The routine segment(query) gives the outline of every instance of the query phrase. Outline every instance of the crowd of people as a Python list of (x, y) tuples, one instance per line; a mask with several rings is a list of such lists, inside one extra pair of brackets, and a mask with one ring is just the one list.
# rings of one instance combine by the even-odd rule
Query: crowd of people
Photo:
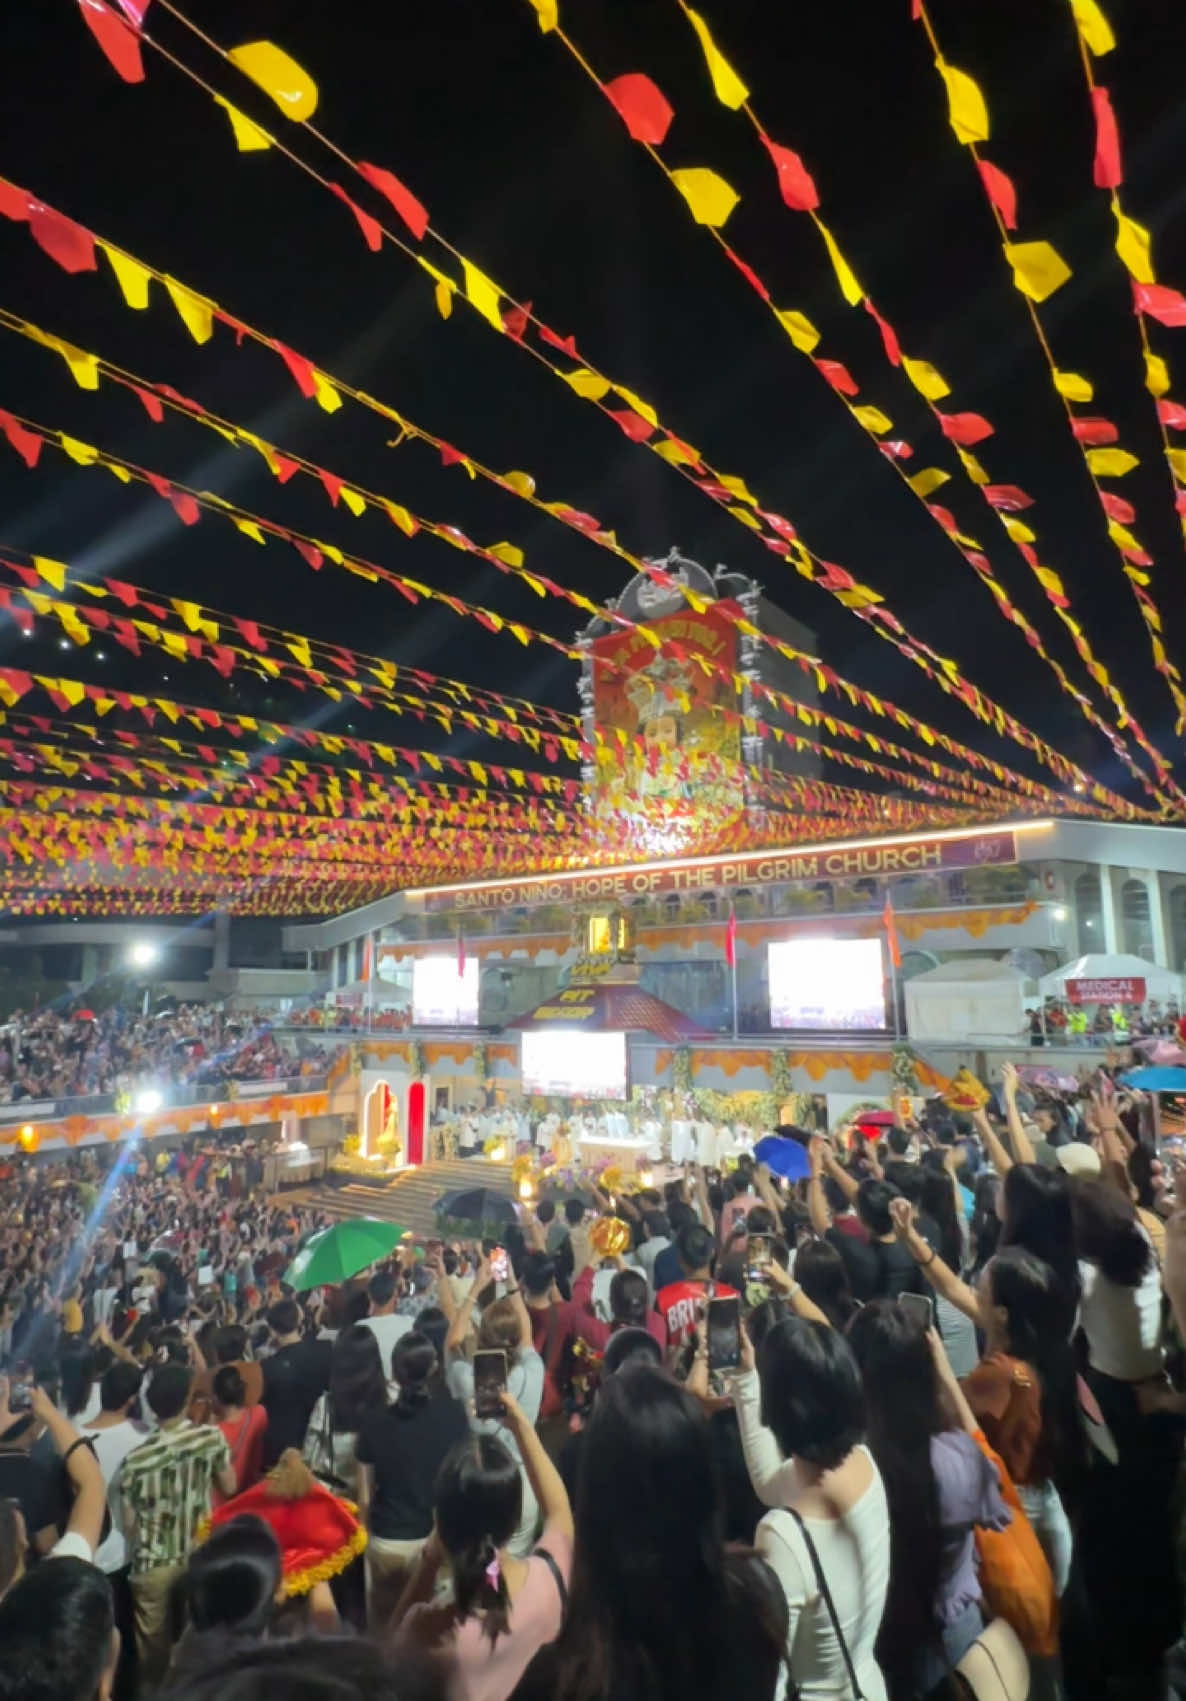
[(938, 1101), (890, 1128), (782, 1132), (789, 1181), (744, 1156), (726, 1173), (693, 1165), (634, 1195), (543, 1199), (493, 1241), (412, 1240), (339, 1286), (295, 1293), (284, 1278), (321, 1218), (307, 1210), (92, 1159), (18, 1166), (0, 1202), (0, 1701), (410, 1700), (557, 1701), (939, 1701), (970, 1694), (999, 1701), (1151, 1701), (1182, 1692), (1179, 1480), (1186, 1428), (1180, 1347), (1186, 1327), (1186, 1196), (1149, 1141), (1141, 1102), (1099, 1070), (1079, 1093), (1031, 1092), (1009, 1065), (983, 1109), (959, 1121)]
[(1186, 1046), (1186, 1017), (1181, 1014), (1176, 1000), (1150, 999), (1141, 1004), (1103, 1003), (1092, 1006), (1067, 1001), (1051, 996), (1041, 1006), (1030, 1011), (1028, 1020), (1031, 1044), (1124, 1046), (1138, 1040), (1163, 1039)]
[(84, 1005), (52, 1007), (30, 1012), (15, 1011), (0, 1031), (0, 1104), (106, 1095), (129, 1101), (138, 1091), (188, 1084), (198, 1088), (228, 1081), (281, 1079), (325, 1072), (333, 1055), (326, 1046), (297, 1048), (277, 1035), (266, 1015), (229, 1012), (216, 1003), (178, 1004), (152, 1015), (138, 1014), (119, 1004), (97, 1014)]

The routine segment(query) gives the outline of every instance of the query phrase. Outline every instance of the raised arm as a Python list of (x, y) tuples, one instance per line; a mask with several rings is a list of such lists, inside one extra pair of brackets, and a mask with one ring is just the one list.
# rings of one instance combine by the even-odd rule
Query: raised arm
[(32, 1409), (35, 1417), (44, 1424), (64, 1464), (74, 1491), (74, 1497), (64, 1533), (77, 1534), (88, 1543), (93, 1553), (99, 1545), (107, 1502), (106, 1486), (101, 1469), (90, 1447), (71, 1422), (59, 1412), (43, 1389), (34, 1386), (32, 1397)]
[(972, 1114), (973, 1121), (982, 1140), (991, 1162), (997, 1174), (1002, 1177), (1013, 1166), (1013, 1158), (993, 1128), (984, 1108), (979, 1106)]
[(471, 1316), (479, 1295), (490, 1282), (490, 1272), (488, 1260), (482, 1257), (469, 1291), (455, 1313), (450, 1328), (446, 1343), (446, 1351), (458, 1353), (469, 1332)]
[(502, 1397), (506, 1424), (515, 1436), (524, 1467), (542, 1513), (545, 1532), (549, 1525), (571, 1540), (574, 1530), (571, 1507), (566, 1489), (557, 1469), (548, 1455), (533, 1425), (510, 1393), (504, 1390)]
[(1006, 1119), (1014, 1155), (1017, 1162), (1031, 1164), (1035, 1162), (1035, 1153), (1029, 1137), (1024, 1128), (1016, 1102), (1018, 1075), (1015, 1065), (1007, 1060), (1002, 1067), (1003, 1094), (1006, 1112)]
[(937, 1293), (984, 1330), (987, 1326), (976, 1291), (961, 1280), (919, 1234), (913, 1223), (913, 1209), (909, 1200), (899, 1198), (891, 1201), (890, 1210), (896, 1236), (905, 1246)]
[(812, 1138), (809, 1148), (810, 1170), (807, 1199), (809, 1215), (813, 1230), (820, 1236), (824, 1236), (832, 1225), (832, 1218), (823, 1187), (823, 1170), (826, 1142), (817, 1136)]
[(825, 1314), (807, 1295), (800, 1284), (773, 1259), (766, 1270), (766, 1278), (773, 1290), (790, 1304), (796, 1315), (806, 1320), (832, 1327)]

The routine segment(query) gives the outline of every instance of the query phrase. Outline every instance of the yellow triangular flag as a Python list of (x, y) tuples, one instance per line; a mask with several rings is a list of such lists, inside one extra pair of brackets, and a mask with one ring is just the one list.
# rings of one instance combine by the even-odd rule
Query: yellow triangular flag
[(672, 439), (666, 439), (654, 445), (654, 453), (672, 465), (693, 465), (699, 462), (701, 458), (698, 452), (679, 441)]
[(1146, 375), (1146, 387), (1153, 396), (1160, 397), (1168, 393), (1171, 386), (1171, 382), (1167, 364), (1163, 358), (1147, 349), (1144, 355)]
[(215, 95), (215, 102), (226, 111), (231, 125), (235, 142), (239, 151), (259, 151), (268, 149), (273, 145), (271, 136), (222, 96)]
[(179, 315), (197, 343), (203, 344), (212, 337), (214, 304), (198, 295), (171, 277), (166, 276), (165, 281), (167, 290)]
[(1176, 477), (1181, 481), (1186, 482), (1186, 449), (1177, 449), (1171, 448), (1166, 451), (1166, 457)]
[(1151, 237), (1147, 229), (1123, 213), (1117, 201), (1112, 197), (1112, 208), (1117, 226), (1115, 250), (1131, 275), (1138, 283), (1151, 284), (1156, 282), (1151, 256)]
[[(507, 565), (513, 567), (522, 567), (524, 560), (524, 553), (521, 548), (506, 542), (500, 542), (488, 546), (486, 553), (493, 556)], [(544, 594), (542, 586), (537, 594)], [(531, 588), (536, 588), (534, 583)]]
[(66, 564), (49, 558), (34, 555), (32, 558), (35, 569), (39, 577), (58, 591), (64, 590), (68, 569)]
[(358, 492), (347, 486), (343, 486), (340, 493), (342, 501), (356, 517), (361, 515), (366, 510), (367, 504), (363, 496)]
[(1089, 468), (1095, 475), (1103, 477), (1121, 477), (1138, 464), (1138, 458), (1127, 451), (1117, 448), (1091, 448), (1086, 451), (1086, 457)]
[(776, 310), (776, 315), (796, 347), (802, 352), (810, 354), (820, 342), (820, 333), (807, 316), (796, 310)]
[(956, 452), (970, 480), (980, 487), (990, 482), (989, 474), (974, 454), (969, 449), (956, 445)]
[(104, 243), (99, 243), (112, 268), (127, 305), (135, 309), (147, 309), (149, 283), (153, 275), (148, 268), (124, 253)]
[(969, 75), (939, 59), (936, 63), (947, 89), (950, 123), (958, 139), (965, 144), (981, 142), (988, 139), (990, 132), (988, 111), (984, 98), (977, 84)]
[(1072, 402), (1087, 404), (1092, 401), (1094, 393), (1093, 386), (1087, 379), (1076, 373), (1056, 371), (1054, 373), (1054, 384), (1060, 395)]
[(38, 334), (37, 340), (59, 354), (67, 364), (72, 376), (79, 387), (85, 390), (97, 390), (99, 386), (99, 369), (97, 357), (70, 344), (59, 338)]
[(1034, 543), (1037, 535), (1026, 525), (1015, 516), (1001, 511), (998, 516), (1002, 525), (1011, 539), (1016, 542)]
[(847, 302), (851, 305), (858, 305), (863, 299), (864, 291), (827, 226), (817, 218), (815, 222), (823, 237), (841, 290)]
[(558, 21), (558, 0), (528, 0), (535, 10), (541, 32), (546, 33), (556, 29)]
[(950, 394), (950, 387), (939, 372), (930, 362), (911, 358), (903, 355), (901, 361), (902, 368), (916, 389), (928, 400), (938, 400)]
[(1115, 39), (1108, 20), (1096, 0), (1071, 0), (1071, 9), (1079, 33), (1084, 43), (1092, 54), (1097, 57), (1105, 55), (1115, 47)]
[(717, 98), (725, 106), (735, 110), (746, 103), (749, 93), (748, 89), (716, 46), (707, 25), (697, 12), (685, 6), (685, 11), (700, 41)]
[(615, 384), (613, 388), (618, 396), (627, 402), (628, 406), (648, 423), (654, 427), (658, 426), (658, 416), (654, 408), (643, 400), (631, 390), (619, 384)]
[(908, 483), (917, 496), (924, 499), (948, 481), (951, 475), (942, 469), (935, 467), (928, 467), (909, 477)]
[(335, 387), (320, 371), (314, 370), (313, 375), (315, 398), (321, 408), (328, 413), (335, 413), (342, 405), (341, 397)]
[(714, 228), (724, 225), (737, 203), (739, 198), (734, 190), (718, 174), (707, 168), (687, 168), (671, 172), (671, 179), (688, 204), (695, 222)]
[(462, 262), (464, 274), (466, 296), (475, 308), (493, 327), (501, 332), (504, 328), (499, 307), (499, 291), (493, 281), (464, 256)]
[(851, 413), (865, 429), (878, 435), (882, 435), (892, 429), (893, 421), (874, 405), (852, 406)]
[(318, 99), (317, 85), (304, 69), (285, 51), (269, 41), (258, 41), (231, 48), (227, 56), (245, 75), (270, 96), (286, 117), (298, 122), (308, 119), (316, 110)]
[(62, 448), (67, 455), (78, 464), (87, 466), (96, 464), (100, 458), (100, 453), (96, 448), (73, 438), (64, 433), (59, 433), (59, 440)]
[(265, 544), (265, 538), (258, 525), (252, 520), (247, 519), (235, 518), (234, 523), (238, 530), (261, 545)]
[(1023, 294), (1037, 302), (1044, 301), (1069, 279), (1072, 272), (1051, 244), (1041, 241), (1016, 244), (1005, 244), (1004, 251), (1012, 269), (1015, 287)]
[(611, 388), (610, 380), (583, 367), (572, 372), (560, 374), (566, 383), (582, 398), (597, 401), (604, 397)]

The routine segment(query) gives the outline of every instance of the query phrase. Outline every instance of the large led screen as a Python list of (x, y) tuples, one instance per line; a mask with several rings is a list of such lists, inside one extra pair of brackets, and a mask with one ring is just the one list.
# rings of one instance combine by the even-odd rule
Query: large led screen
[(558, 1029), (524, 1030), (521, 1037), (521, 1071), (523, 1091), (528, 1094), (607, 1100), (621, 1100), (627, 1097), (627, 1044), (624, 1032), (586, 1032)]
[(459, 974), (457, 953), (420, 957), (414, 961), (412, 985), (412, 1020), (415, 1025), (440, 1025), (470, 1027), (477, 1025), (479, 1004), (479, 959), (475, 957), (466, 960), (463, 973)]
[(879, 939), (822, 939), (814, 938), (773, 943), (768, 946), (768, 972), (772, 1028), (780, 1029), (829, 1030), (884, 1030), (887, 1024), (881, 943)]

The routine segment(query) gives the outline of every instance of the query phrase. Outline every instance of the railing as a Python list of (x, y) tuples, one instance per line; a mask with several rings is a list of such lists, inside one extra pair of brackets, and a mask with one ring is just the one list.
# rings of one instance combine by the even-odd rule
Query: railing
[(146, 1085), (127, 1094), (96, 1094), (55, 1099), (27, 1099), (0, 1105), (0, 1125), (50, 1122), (76, 1115), (93, 1116), (145, 1108), (137, 1102), (146, 1094), (160, 1095), (152, 1101), (152, 1114), (170, 1108), (191, 1108), (204, 1102), (214, 1105), (276, 1096), (328, 1091), (329, 1080), (325, 1074), (252, 1081), (241, 1081), (225, 1078), (203, 1082), (179, 1082), (163, 1089)]

